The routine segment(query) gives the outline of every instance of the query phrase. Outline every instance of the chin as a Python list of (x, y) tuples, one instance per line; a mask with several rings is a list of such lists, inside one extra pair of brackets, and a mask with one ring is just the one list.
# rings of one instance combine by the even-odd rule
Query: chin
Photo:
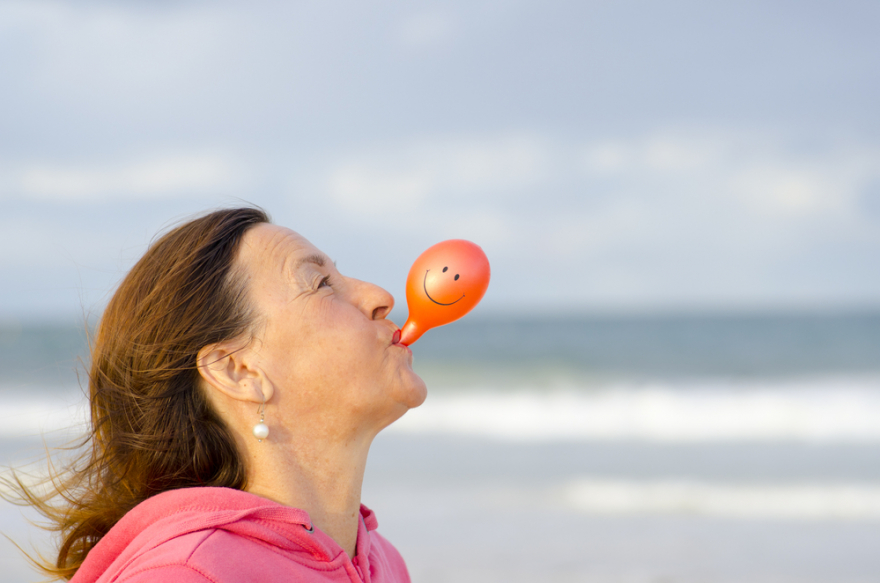
[(427, 387), (423, 379), (413, 372), (404, 389), (405, 393), (402, 400), (408, 409), (414, 408), (420, 406), (425, 400), (427, 396)]
[(419, 378), (418, 386), (413, 389), (410, 394), (411, 398), (407, 404), (409, 409), (417, 407), (423, 404), (427, 396), (427, 387), (423, 380)]
[(426, 385), (422, 379), (414, 374), (407, 384), (400, 387), (396, 391), (394, 400), (395, 404), (393, 410), (382, 425), (382, 427), (386, 427), (404, 415), (410, 409), (420, 406), (425, 400), (427, 396), (427, 389)]

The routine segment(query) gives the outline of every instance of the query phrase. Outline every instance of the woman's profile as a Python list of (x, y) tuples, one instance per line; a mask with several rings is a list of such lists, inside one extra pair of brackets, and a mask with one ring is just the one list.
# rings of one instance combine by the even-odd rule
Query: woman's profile
[(395, 548), (376, 531), (377, 519), (360, 501), (367, 454), (377, 433), (426, 398), (426, 385), (411, 369), (411, 351), (398, 342), (398, 328), (387, 318), (394, 299), (380, 287), (341, 275), (329, 258), (296, 232), (271, 224), (263, 211), (251, 207), (215, 211), (180, 225), (158, 238), (122, 281), (102, 315), (92, 343), (88, 380), (91, 422), (81, 457), (51, 477), (48, 491), (17, 484), (21, 497), (45, 515), (60, 538), (56, 553), (42, 568), (53, 577), (80, 583), (210, 582), (341, 581), (373, 583), (410, 581), (404, 562)]

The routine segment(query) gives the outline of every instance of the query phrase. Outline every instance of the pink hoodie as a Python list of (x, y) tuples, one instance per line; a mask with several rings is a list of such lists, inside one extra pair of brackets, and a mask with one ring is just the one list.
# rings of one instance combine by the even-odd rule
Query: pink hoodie
[(286, 582), (409, 583), (410, 579), (402, 557), (390, 543), (375, 531), (377, 523), (374, 513), (362, 504), (355, 555), (353, 561), (332, 538), (312, 526), (307, 513), (240, 490), (207, 487), (173, 490), (151, 497), (126, 514), (90, 552), (70, 583), (137, 583), (160, 582), (191, 583)]

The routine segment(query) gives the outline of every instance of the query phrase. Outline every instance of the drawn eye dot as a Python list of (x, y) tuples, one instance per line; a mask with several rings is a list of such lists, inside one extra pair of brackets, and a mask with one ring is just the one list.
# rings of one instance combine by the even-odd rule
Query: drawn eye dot
[(442, 271), (443, 272), (445, 273), (448, 269), (448, 265), (447, 267), (444, 267)]
[(459, 274), (456, 274), (454, 278), (455, 281), (456, 279), (456, 282), (459, 278)]

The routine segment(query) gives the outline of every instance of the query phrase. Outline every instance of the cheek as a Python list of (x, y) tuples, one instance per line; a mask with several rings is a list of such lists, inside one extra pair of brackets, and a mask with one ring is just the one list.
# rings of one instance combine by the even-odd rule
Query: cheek
[(353, 306), (337, 298), (317, 298), (302, 310), (283, 310), (270, 323), (271, 330), (267, 330), (267, 356), (271, 362), (268, 368), (273, 381), (285, 387), (295, 388), (301, 405), (310, 409), (341, 400), (355, 403), (361, 395), (371, 394), (371, 385), (382, 379), (381, 369), (385, 365), (379, 336), (381, 329)]
[(342, 309), (342, 313), (328, 314), (336, 317), (318, 319), (310, 329), (306, 341), (299, 343), (302, 349), (294, 356), (307, 371), (307, 376), (338, 388), (342, 385), (353, 383), (370, 376), (381, 363), (377, 353), (378, 343), (376, 328), (371, 322), (366, 321), (361, 314), (348, 314)]

